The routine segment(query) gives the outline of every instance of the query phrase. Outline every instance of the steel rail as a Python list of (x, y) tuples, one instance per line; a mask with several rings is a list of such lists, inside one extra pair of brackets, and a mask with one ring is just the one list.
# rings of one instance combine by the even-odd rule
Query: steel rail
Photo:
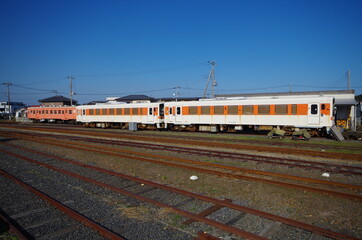
[(16, 239), (25, 240), (29, 240), (33, 238), (30, 235), (29, 237), (27, 236), (28, 234), (15, 222), (9, 217), (2, 213), (1, 208), (0, 211), (0, 220), (1, 220), (7, 223), (9, 227), (10, 232), (11, 232), (18, 238)]
[[(38, 190), (28, 184), (24, 182), (12, 175), (8, 173), (4, 170), (0, 168), (0, 174), (12, 180), (21, 186), (27, 189), (38, 196), (42, 199), (47, 201), (48, 202), (52, 205), (68, 215), (73, 218), (87, 226), (97, 231), (102, 235), (110, 239), (120, 239), (118, 240), (125, 239), (120, 236), (112, 231), (99, 224), (77, 212), (64, 205), (53, 198)], [(12, 152), (10, 152), (1, 150), (0, 151), (4, 152), (8, 154)]]
[[(149, 153), (144, 153), (127, 150), (124, 150), (112, 148), (83, 144), (78, 142), (74, 143), (58, 140), (51, 139), (52, 143), (57, 142), (63, 144), (74, 144), (88, 148), (97, 148), (102, 150), (119, 152), (147, 157), (150, 157), (159, 159), (159, 158), (172, 161), (188, 163), (196, 165), (208, 166), (238, 172), (242, 172), (252, 174), (282, 178), (291, 180), (308, 182), (330, 186), (334, 186), (351, 189), (358, 190), (362, 190), (362, 186), (347, 184), (336, 182), (328, 181), (297, 176), (277, 173), (268, 172), (238, 167), (236, 167), (219, 164), (184, 159), (153, 154)], [(45, 138), (36, 137), (41, 139), (46, 140)], [(94, 149), (90, 150), (94, 152)], [(69, 147), (74, 147), (73, 145)]]
[[(132, 159), (140, 161), (169, 166), (202, 172), (219, 176), (245, 180), (259, 182), (276, 185), (307, 191), (315, 192), (355, 200), (362, 201), (362, 196), (331, 190), (306, 186), (290, 183), (273, 180), (242, 175), (229, 173), (197, 167), (183, 165), (175, 163), (149, 159), (147, 158), (121, 154), (119, 153), (115, 153), (115, 151), (123, 151), (121, 150), (105, 147), (98, 147), (96, 146), (77, 143), (68, 142), (68, 144), (72, 144), (71, 146), (63, 143), (67, 143), (65, 141), (55, 140), (52, 139), (51, 142), (46, 141), (42, 140), (37, 140), (33, 138), (32, 141), (34, 141), (63, 147), (76, 149), (84, 151), (90, 151), (108, 155), (111, 155), (128, 159)], [(74, 146), (74, 144), (84, 146), (80, 147)], [(158, 159), (164, 156), (156, 155)], [(361, 186), (350, 185), (358, 188)], [(342, 185), (342, 183), (336, 183)]]
[[(300, 155), (305, 155), (317, 157), (335, 158), (362, 161), (362, 154), (341, 153), (329, 152), (322, 152), (302, 149), (304, 150), (297, 149), (283, 148), (263, 146), (258, 146), (238, 144), (232, 143), (208, 142), (207, 141), (183, 140), (166, 138), (143, 136), (136, 136), (132, 135), (124, 136), (120, 136), (116, 134), (108, 134), (104, 133), (96, 132), (96, 136), (100, 136), (118, 138), (134, 139), (135, 140), (156, 142), (171, 143), (186, 145), (203, 146), (222, 148), (233, 149), (249, 150), (265, 152), (273, 152), (289, 154)], [(86, 132), (77, 130), (76, 131), (72, 130), (73, 131), (58, 129), (55, 132), (64, 133), (88, 135), (94, 136), (95, 133)], [(27, 128), (34, 130), (47, 132), (52, 131), (54, 132), (54, 129), (47, 129), (31, 128)], [(14, 128), (13, 126), (8, 128)]]
[[(252, 141), (258, 144), (284, 146), (298, 148), (303, 147), (308, 149), (309, 148), (337, 149), (344, 150), (351, 150), (362, 151), (362, 147), (352, 146), (327, 145), (325, 144), (317, 144), (309, 142), (292, 142), (294, 143), (289, 142), (271, 141), (267, 140), (253, 139)], [(172, 135), (168, 136), (162, 135), (157, 132), (156, 134), (166, 138), (176, 138), (181, 139), (179, 138), (195, 139), (200, 140), (200, 138), (205, 141), (229, 141), (245, 143), (249, 143), (251, 141), (248, 139), (233, 139), (225, 137), (212, 138), (204, 135), (207, 135), (203, 132), (199, 132), (199, 136), (178, 136)], [(51, 127), (52, 129), (56, 129), (77, 128), (78, 131), (85, 131), (83, 126), (69, 125), (63, 125), (59, 126), (59, 125), (54, 126), (54, 124), (45, 124), (38, 126), (32, 126), (38, 128)], [(127, 132), (121, 132), (109, 131), (103, 130), (102, 132), (111, 133), (119, 135), (132, 135)], [(131, 134), (134, 135), (134, 133)]]
[[(112, 191), (120, 193), (141, 201), (149, 203), (158, 207), (168, 209), (185, 217), (192, 219), (196, 221), (203, 222), (211, 226), (218, 228), (227, 232), (235, 234), (239, 236), (248, 238), (253, 239), (266, 240), (267, 238), (262, 237), (242, 230), (222, 223), (217, 221), (202, 217), (196, 214), (178, 209), (170, 205), (164, 204), (150, 198), (144, 197), (128, 191), (115, 187), (111, 185), (100, 182), (69, 171), (55, 167), (51, 165), (23, 156), (17, 154), (12, 152), (0, 149), (0, 151), (7, 154), (24, 160), (33, 163), (37, 164), (50, 169), (75, 178), (88, 182), (92, 183), (98, 186), (112, 190)], [(54, 200), (49, 197), (44, 195), (51, 200)], [(27, 184), (25, 185), (29, 187), (33, 188)], [(4, 171), (0, 170), (0, 174)], [(113, 239), (120, 239), (118, 238), (110, 238)]]
[[(362, 172), (349, 171), (340, 169), (362, 170), (362, 167), (353, 166), (319, 162), (303, 160), (287, 159), (285, 158), (269, 157), (240, 153), (219, 151), (213, 150), (208, 150), (196, 148), (192, 148), (176, 146), (165, 145), (145, 143), (133, 142), (118, 140), (111, 140), (105, 139), (76, 136), (62, 135), (62, 136), (51, 134), (47, 134), (43, 133), (39, 136), (55, 137), (63, 139), (80, 140), (84, 141), (108, 144), (125, 146), (138, 147), (145, 148), (153, 150), (161, 150), (178, 152), (185, 153), (189, 153), (214, 157), (224, 157), (233, 159), (237, 159), (245, 161), (250, 161), (282, 165), (293, 167), (297, 167), (309, 169), (314, 169), (346, 174), (362, 175)], [(317, 167), (318, 165), (323, 166), (329, 168)], [(31, 135), (28, 132), (27, 135)]]
[[(120, 140), (113, 140), (94, 138), (75, 136), (64, 135), (60, 137), (63, 139), (80, 140), (108, 144), (125, 146), (138, 147), (150, 149), (155, 150), (161, 150), (178, 152), (185, 153), (189, 153), (206, 156), (217, 157), (221, 158), (222, 157), (247, 161), (261, 162), (276, 165), (283, 165), (292, 167), (296, 167), (308, 169), (313, 169), (346, 174), (362, 175), (362, 171), (361, 172), (351, 171), (354, 170), (362, 170), (362, 166), (361, 167), (345, 165), (318, 162), (302, 160), (289, 159), (273, 157), (267, 157), (241, 153), (227, 152), (213, 150), (209, 150), (176, 146), (144, 143), (124, 141)], [(43, 134), (45, 133), (39, 135), (56, 136), (49, 134)], [(341, 170), (343, 169), (350, 169), (348, 170)], [(325, 168), (321, 167), (324, 166)]]
[(57, 156), (25, 148), (20, 148), (37, 154), (42, 155), (72, 164), (104, 173), (114, 176), (137, 182), (154, 187), (163, 189), (168, 191), (177, 193), (211, 203), (247, 213), (255, 215), (266, 218), (271, 220), (280, 222), (284, 224), (303, 229), (313, 232), (317, 234), (338, 239), (356, 239), (352, 237), (315, 226), (269, 213), (263, 212), (258, 210), (235, 204), (231, 202), (217, 199), (195, 193), (190, 192), (180, 189), (146, 180), (116, 172), (102, 168), (83, 163)]

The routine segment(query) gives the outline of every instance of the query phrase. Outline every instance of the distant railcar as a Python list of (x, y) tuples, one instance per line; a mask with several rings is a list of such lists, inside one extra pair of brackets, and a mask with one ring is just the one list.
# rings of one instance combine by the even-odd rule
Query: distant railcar
[(74, 106), (38, 106), (36, 107), (28, 107), (27, 112), (27, 117), (35, 122), (75, 122), (76, 120), (76, 107)]

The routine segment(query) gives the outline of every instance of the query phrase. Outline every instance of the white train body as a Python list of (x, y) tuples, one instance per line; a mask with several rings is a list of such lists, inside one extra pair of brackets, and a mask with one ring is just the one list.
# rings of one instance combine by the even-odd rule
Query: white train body
[(83, 123), (87, 126), (98, 127), (124, 126), (130, 123), (135, 123), (142, 124), (150, 126), (156, 126), (160, 127), (159, 124), (163, 122), (162, 112), (162, 105), (159, 103), (133, 103), (131, 104), (111, 104), (93, 105), (89, 105), (77, 106), (77, 122)]
[(291, 97), (269, 98), (235, 99), (231, 100), (220, 99), (212, 99), (196, 101), (190, 101), (155, 103), (110, 104), (77, 106), (77, 121), (87, 126), (98, 127), (126, 127), (131, 123), (137, 123), (139, 128), (152, 128), (177, 130), (184, 129), (199, 131), (234, 131), (241, 130), (246, 127), (252, 127), (258, 129), (277, 126), (284, 127), (314, 129), (325, 129), (327, 132), (334, 124), (334, 97)]
[(289, 126), (301, 128), (331, 128), (334, 124), (333, 111), (334, 99), (331, 97), (318, 97), (314, 98), (269, 98), (247, 99), (225, 100), (212, 100), (181, 102), (167, 102), (164, 104), (165, 110), (165, 117), (164, 121), (169, 125), (197, 125), (203, 129), (208, 130), (206, 126), (219, 125), (220, 127), (227, 126), (225, 127), (234, 126), (236, 130), (241, 130), (245, 125), (252, 126)]

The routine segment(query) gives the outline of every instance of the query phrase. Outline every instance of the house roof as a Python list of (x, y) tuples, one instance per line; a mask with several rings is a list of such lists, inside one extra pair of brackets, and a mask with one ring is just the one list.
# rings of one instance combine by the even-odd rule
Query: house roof
[(143, 100), (147, 100), (154, 101), (155, 99), (146, 95), (129, 95), (115, 99), (117, 101), (126, 101)]
[[(70, 98), (67, 98), (63, 96), (55, 96), (51, 97), (39, 100), (39, 102), (43, 103), (44, 102), (70, 102)], [(73, 103), (76, 103), (77, 101), (73, 99), (73, 101), (72, 99)]]

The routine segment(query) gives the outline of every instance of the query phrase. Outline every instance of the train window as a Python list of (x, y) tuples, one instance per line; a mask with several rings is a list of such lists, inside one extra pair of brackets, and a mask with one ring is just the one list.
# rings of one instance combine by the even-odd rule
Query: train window
[(124, 115), (130, 115), (130, 109), (129, 108), (125, 108), (124, 111)]
[(62, 114), (64, 114), (64, 110), (62, 110)]
[(189, 109), (189, 114), (192, 115), (196, 115), (197, 113), (197, 106), (190, 106)]
[(288, 114), (288, 105), (275, 105), (275, 114)]
[(100, 109), (95, 109), (95, 115), (100, 115)]
[(325, 108), (325, 104), (322, 104), (321, 106), (321, 110), (325, 110), (326, 106)]
[(132, 108), (132, 115), (138, 115), (138, 108)]
[(313, 114), (314, 115), (318, 113), (318, 105), (316, 104), (312, 104), (311, 107), (311, 114)]
[(94, 115), (94, 109), (89, 109), (89, 115)]
[(238, 106), (228, 106), (228, 114), (231, 115), (237, 115), (238, 113)]
[(107, 115), (107, 109), (102, 109), (102, 115)]
[(242, 107), (243, 111), (242, 109), (243, 114), (247, 115), (251, 115), (254, 114), (254, 110), (253, 105), (245, 105)]
[(122, 109), (121, 108), (117, 108), (116, 111), (117, 116), (118, 115), (122, 115)]
[(86, 115), (86, 110), (84, 108), (82, 111), (82, 115)]
[(169, 114), (172, 115), (173, 113), (173, 108), (171, 106), (169, 109)]
[(50, 110), (50, 114), (53, 114), (53, 110)]
[(181, 115), (181, 107), (177, 107), (176, 109), (176, 113), (177, 115)]
[(210, 106), (202, 106), (201, 109), (201, 114), (204, 115), (210, 115)]
[(72, 110), (68, 110), (68, 114), (72, 114)]
[(152, 116), (153, 114), (153, 108), (149, 108), (148, 111), (148, 115)]
[(48, 110), (46, 110), (46, 114), (48, 114)]
[(292, 114), (295, 115), (297, 114), (297, 104), (292, 104)]
[(215, 106), (214, 109), (214, 114), (219, 115), (223, 115), (224, 113), (224, 106)]
[(270, 105), (258, 105), (258, 114), (266, 115), (270, 114)]

